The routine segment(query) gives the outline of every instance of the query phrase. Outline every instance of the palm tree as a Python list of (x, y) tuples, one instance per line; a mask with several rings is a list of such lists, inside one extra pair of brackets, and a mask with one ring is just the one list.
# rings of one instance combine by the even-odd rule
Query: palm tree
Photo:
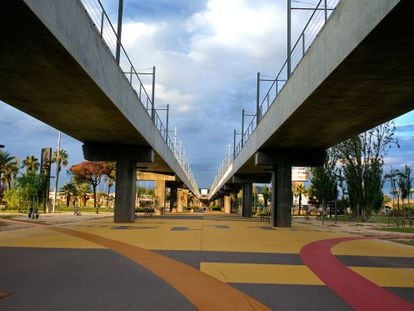
[(16, 158), (12, 156), (7, 152), (3, 151), (0, 151), (0, 178), (2, 181), (2, 183), (4, 179), (7, 180), (4, 175), (6, 175), (13, 165), (14, 161), (16, 161)]
[(26, 168), (26, 171), (36, 171), (38, 170), (40, 165), (39, 161), (35, 156), (31, 155), (32, 156), (28, 156), (23, 160), (23, 164), (22, 168)]
[(299, 205), (298, 212), (299, 217), (301, 213), (302, 198), (302, 194), (305, 194), (307, 191), (303, 183), (295, 183), (293, 187), (293, 195), (298, 197)]
[(61, 187), (61, 193), (65, 195), (66, 197), (66, 206), (69, 207), (71, 197), (74, 196), (76, 196), (78, 193), (76, 185), (73, 183), (67, 183)]
[(1, 178), (1, 182), (7, 184), (7, 189), (11, 189), (11, 185), (13, 180), (15, 180), (16, 177), (19, 169), (19, 160), (16, 158), (15, 158), (7, 164), (6, 165), (3, 170), (3, 174)]
[(56, 163), (56, 169), (55, 186), (55, 190), (52, 213), (53, 212), (54, 213), (56, 209), (57, 205), (57, 193), (59, 178), (59, 176), (62, 166), (66, 167), (68, 164), (68, 156), (67, 152), (63, 149), (57, 149), (53, 154), (52, 159), (52, 163)]

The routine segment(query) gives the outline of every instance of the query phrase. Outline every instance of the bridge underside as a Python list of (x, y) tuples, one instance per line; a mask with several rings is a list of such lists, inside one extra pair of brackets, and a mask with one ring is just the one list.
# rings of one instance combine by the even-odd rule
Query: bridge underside
[[(260, 176), (267, 173), (272, 176), (273, 192), (285, 197), (280, 204), (290, 209), (291, 204), (285, 204), (289, 199), (288, 186), (280, 183), (289, 183), (290, 177), (285, 165), (306, 166), (314, 166), (314, 164), (301, 164), (289, 163), (290, 156), (286, 155), (286, 161), (272, 165), (259, 165), (255, 160), (260, 153), (274, 155), (303, 153), (304, 160), (312, 158), (313, 153), (318, 153), (342, 141), (414, 109), (414, 37), (412, 31), (414, 24), (411, 14), (414, 9), (414, 2), (408, 0), (394, 1), (370, 1), (362, 5), (359, 0), (342, 1), (326, 26), (314, 41), (302, 60), (235, 160), (231, 169), (223, 179), (215, 191), (221, 190), (226, 183), (232, 183), (232, 175)], [(278, 204), (277, 197), (272, 199), (272, 204)], [(287, 222), (282, 221), (282, 226), (290, 226)], [(212, 198), (218, 197), (213, 193)]]

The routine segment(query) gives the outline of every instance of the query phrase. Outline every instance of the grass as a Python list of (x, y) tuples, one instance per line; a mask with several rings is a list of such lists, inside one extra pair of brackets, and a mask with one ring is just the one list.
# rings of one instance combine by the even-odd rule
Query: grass
[(401, 228), (394, 227), (391, 227), (387, 228), (383, 228), (380, 230), (392, 232), (409, 233), (414, 233), (414, 227), (403, 227), (405, 228), (399, 227)]

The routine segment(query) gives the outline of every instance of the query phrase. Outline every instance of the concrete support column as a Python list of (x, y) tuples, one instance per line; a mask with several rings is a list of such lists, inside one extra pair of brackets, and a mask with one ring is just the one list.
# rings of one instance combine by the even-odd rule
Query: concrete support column
[(178, 212), (182, 213), (183, 211), (183, 205), (184, 201), (183, 194), (183, 189), (178, 189), (177, 194), (178, 199), (177, 200), (177, 212)]
[(251, 217), (252, 215), (253, 198), (252, 187), (252, 183), (243, 183), (243, 187), (242, 192), (243, 192), (242, 211), (242, 217)]
[(226, 214), (230, 214), (231, 212), (231, 197), (230, 195), (226, 195), (224, 198), (224, 211)]
[(136, 161), (130, 160), (118, 160), (116, 164), (116, 191), (115, 202), (114, 223), (129, 223), (135, 221), (135, 206), (136, 184)]
[(291, 218), (292, 196), (292, 166), (289, 164), (278, 164), (272, 174), (272, 195), (271, 199), (272, 213), (271, 222), (272, 226), (281, 227), (291, 227)]
[(165, 180), (163, 179), (156, 179), (155, 182), (155, 208), (159, 210), (161, 214), (161, 209), (164, 209), (165, 207)]
[(170, 189), (170, 212), (177, 208), (177, 188), (172, 186)]

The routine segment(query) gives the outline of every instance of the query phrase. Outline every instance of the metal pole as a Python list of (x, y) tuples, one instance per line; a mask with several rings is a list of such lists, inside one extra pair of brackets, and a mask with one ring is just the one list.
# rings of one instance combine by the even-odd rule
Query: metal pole
[(151, 105), (151, 117), (154, 122), (155, 119), (155, 110), (154, 106), (155, 92), (155, 72), (156, 68), (157, 67), (153, 66), (152, 81), (152, 88)]
[(177, 157), (177, 129), (178, 128), (174, 127), (174, 151), (175, 157)]
[(169, 123), (169, 104), (167, 104), (166, 117), (166, 140), (168, 139)]
[(234, 129), (234, 133), (233, 146), (233, 159), (235, 159), (236, 155), (236, 129)]
[(245, 112), (243, 108), (242, 111), (242, 120), (241, 135), (241, 147), (245, 146), (244, 145), (244, 118)]
[(55, 189), (53, 205), (52, 209), (52, 213), (55, 213), (57, 204), (57, 200), (58, 184), (58, 176), (60, 172), (59, 168), (60, 162), (60, 147), (61, 137), (61, 133), (59, 130), (58, 135), (58, 140), (56, 154), (56, 165), (55, 184)]
[(291, 73), (291, 0), (287, 0), (287, 77), (289, 80)]
[(325, 24), (326, 24), (328, 16), (327, 4), (327, 0), (324, 0), (324, 8), (325, 20)]
[(122, 27), (123, 9), (123, 0), (119, 0), (118, 12), (118, 16), (117, 35), (116, 56), (116, 61), (119, 66), (120, 63), (120, 59), (121, 43)]
[(258, 126), (261, 118), (260, 105), (259, 100), (260, 102), (260, 72), (258, 72), (257, 75), (257, 89), (256, 106), (256, 123)]

